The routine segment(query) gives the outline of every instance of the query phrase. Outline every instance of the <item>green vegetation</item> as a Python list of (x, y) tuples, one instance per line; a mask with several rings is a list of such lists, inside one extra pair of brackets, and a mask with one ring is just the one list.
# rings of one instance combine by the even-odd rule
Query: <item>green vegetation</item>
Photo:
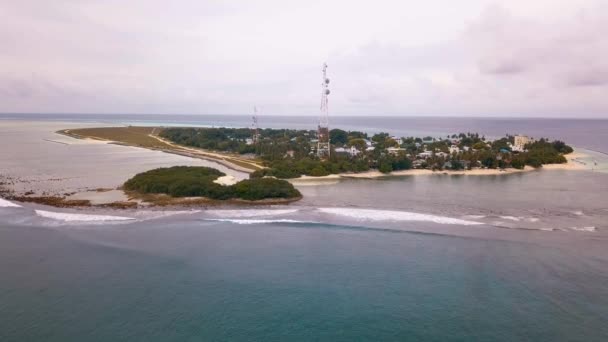
[(313, 157), (307, 157), (297, 160), (293, 158), (287, 158), (273, 161), (268, 163), (268, 168), (256, 171), (249, 176), (252, 178), (258, 178), (266, 176), (271, 176), (279, 178), (296, 178), (302, 175), (317, 176), (323, 176), (345, 172), (361, 172), (369, 170), (369, 166), (367, 162), (363, 160), (352, 160), (344, 156), (333, 156), (330, 161), (322, 161)]
[(215, 169), (204, 167), (197, 167), (177, 166), (169, 168), (160, 168), (141, 173), (128, 180), (124, 185), (125, 190), (135, 191), (142, 194), (165, 194), (175, 197), (205, 197), (217, 200), (238, 199), (251, 200), (296, 198), (301, 196), (298, 190), (294, 188), (292, 184), (286, 181), (272, 178), (252, 179), (242, 181), (230, 186), (221, 185), (214, 182), (217, 178), (226, 175)]
[(246, 143), (246, 140), (252, 136), (250, 129), (244, 128), (212, 128), (208, 129), (190, 128), (165, 128), (160, 134), (161, 137), (168, 139), (180, 145), (196, 147), (203, 149), (239, 153), (243, 154), (256, 152), (254, 145)]
[(347, 132), (343, 130), (339, 129), (333, 129), (329, 131), (330, 137), (330, 143), (336, 145), (345, 145), (348, 141), (349, 137)]
[(523, 169), (526, 165), (540, 168), (543, 164), (562, 163), (568, 162), (563, 155), (572, 152), (572, 148), (561, 141), (537, 140), (525, 146), (525, 151), (513, 151), (514, 137), (510, 135), (491, 141), (476, 133), (464, 133), (449, 135), (444, 138), (421, 137), (395, 137), (384, 131), (371, 136), (362, 132), (333, 129), (329, 132), (332, 151), (328, 160), (321, 160), (316, 157), (316, 132), (309, 130), (261, 129), (255, 144), (252, 139), (252, 131), (248, 129), (218, 128), (169, 128), (161, 131), (161, 136), (178, 144), (231, 152), (255, 154), (262, 160), (266, 168), (255, 171), (250, 177), (259, 178), (270, 176), (281, 178), (296, 178), (303, 175), (318, 176), (348, 172), (363, 172), (371, 169), (386, 173), (414, 168), (437, 170), (459, 170), (477, 168), (488, 168), (493, 169), (512, 168)]
[(260, 200), (270, 198), (295, 198), (301, 196), (300, 192), (294, 188), (292, 184), (286, 181), (274, 178), (263, 178), (259, 179), (249, 179), (241, 181), (233, 186), (237, 198), (248, 200)]

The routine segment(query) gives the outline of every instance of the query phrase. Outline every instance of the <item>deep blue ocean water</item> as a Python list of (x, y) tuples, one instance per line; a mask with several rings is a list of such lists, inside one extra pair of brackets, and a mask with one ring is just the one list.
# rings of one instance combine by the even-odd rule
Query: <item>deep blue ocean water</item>
[(0, 227), (0, 269), (3, 275), (0, 287), (0, 335), (3, 341), (286, 341), (601, 341), (607, 338), (608, 291), (605, 259), (532, 241), (503, 241), (499, 239), (471, 238), (437, 234), (401, 233), (338, 226), (282, 224), (236, 225), (211, 223), (167, 221), (136, 228), (114, 228), (61, 232), (45, 229)]

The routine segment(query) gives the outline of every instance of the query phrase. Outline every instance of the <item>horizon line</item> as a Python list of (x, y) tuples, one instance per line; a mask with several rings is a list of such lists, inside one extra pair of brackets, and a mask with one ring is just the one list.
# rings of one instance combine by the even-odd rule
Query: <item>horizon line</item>
[[(608, 117), (593, 117), (585, 116), (581, 117), (571, 116), (528, 116), (506, 115), (457, 115), (435, 114), (398, 115), (396, 114), (334, 114), (329, 117), (375, 117), (406, 118), (473, 118), (496, 119), (554, 119), (577, 120), (608, 120)], [(84, 112), (83, 113), (75, 112), (0, 112), (1, 116), (12, 115), (106, 115), (110, 116), (115, 115), (131, 115), (138, 116), (140, 115), (169, 116), (173, 115), (178, 116), (248, 116), (252, 114), (248, 113), (212, 114), (188, 113), (120, 113), (102, 113)], [(258, 115), (263, 116), (276, 117), (280, 116), (301, 117), (319, 117), (315, 114), (272, 114)]]

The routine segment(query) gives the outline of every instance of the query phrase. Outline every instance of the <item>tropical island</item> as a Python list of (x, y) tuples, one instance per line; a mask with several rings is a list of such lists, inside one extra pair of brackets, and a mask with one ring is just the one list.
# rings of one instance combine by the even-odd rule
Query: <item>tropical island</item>
[[(10, 187), (0, 187), (0, 191), (6, 198), (24, 202), (32, 202), (60, 207), (77, 207), (98, 206), (116, 208), (135, 208), (140, 206), (161, 205), (270, 204), (287, 203), (300, 199), (302, 194), (293, 186), (310, 180), (343, 178), (372, 178), (390, 176), (429, 174), (472, 175), (495, 175), (534, 170), (539, 168), (560, 169), (584, 168), (571, 147), (559, 140), (535, 139), (519, 135), (509, 135), (496, 139), (489, 139), (476, 133), (461, 133), (438, 137), (399, 137), (383, 132), (374, 134), (336, 129), (327, 132), (330, 153), (322, 158), (318, 153), (319, 131), (286, 129), (151, 127), (119, 126), (61, 130), (57, 133), (80, 139), (94, 139), (116, 144), (138, 147), (213, 161), (248, 175), (250, 179), (226, 181), (226, 175), (219, 170), (202, 167), (188, 167), (182, 166), (150, 170), (136, 175), (117, 188), (107, 189), (90, 189), (85, 193), (36, 194), (32, 191), (11, 192)], [(107, 202), (100, 203), (100, 196)]]
[(392, 136), (388, 133), (378, 133), (370, 136), (364, 132), (333, 129), (329, 132), (331, 151), (328, 158), (317, 158), (316, 153), (317, 136), (315, 131), (280, 129), (267, 129), (259, 130), (256, 137), (252, 138), (250, 129), (230, 128), (167, 128), (160, 131), (159, 137), (179, 145), (245, 155), (252, 159), (259, 159), (265, 167), (252, 173), (249, 177), (258, 178), (269, 176), (286, 179), (304, 176), (320, 177), (332, 174), (359, 173), (376, 170), (384, 174), (402, 170), (419, 169), (437, 171), (452, 170), (491, 169), (495, 170), (508, 169), (522, 170), (526, 167), (539, 168), (548, 164), (561, 164), (568, 163), (565, 155), (574, 152), (572, 148), (561, 141), (553, 141), (543, 138), (536, 140), (523, 136), (508, 135), (502, 138), (491, 141), (476, 133), (463, 133), (450, 135), (444, 138), (422, 137), (400, 137)]
[(567, 155), (572, 153), (573, 149), (562, 141), (543, 138), (535, 139), (519, 135), (507, 135), (501, 138), (491, 140), (477, 133), (461, 133), (440, 137), (398, 137), (385, 132), (370, 135), (364, 132), (333, 129), (329, 131), (330, 151), (328, 158), (320, 158), (317, 154), (318, 131), (312, 130), (276, 129), (223, 128), (159, 127), (107, 127), (59, 131), (72, 137), (98, 139), (216, 161), (234, 169), (250, 173), (250, 178), (273, 177), (283, 179), (306, 177), (325, 177), (331, 175), (351, 176), (355, 177), (373, 172), (384, 175), (397, 174), (405, 170), (436, 172), (459, 172), (482, 171), (487, 174), (537, 169), (547, 165), (563, 165), (568, 163)]

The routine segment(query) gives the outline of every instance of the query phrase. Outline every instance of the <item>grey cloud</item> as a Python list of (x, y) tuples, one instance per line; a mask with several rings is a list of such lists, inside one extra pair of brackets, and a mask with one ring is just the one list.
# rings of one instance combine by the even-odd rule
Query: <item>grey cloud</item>
[(493, 75), (497, 77), (518, 74), (525, 76), (522, 82), (540, 81), (549, 86), (553, 84), (565, 84), (571, 86), (595, 86), (607, 84), (608, 62), (605, 57), (608, 53), (608, 36), (597, 34), (597, 32), (608, 32), (608, 7), (599, 5), (598, 7), (556, 22), (520, 18), (499, 7), (494, 7), (483, 13), (477, 22), (471, 26), (467, 32), (467, 38), (478, 54), (478, 69), (481, 74)]
[(40, 97), (59, 97), (76, 95), (76, 93), (64, 87), (32, 75), (32, 76), (28, 78), (6, 77), (8, 76), (0, 77), (0, 97), (7, 98), (17, 98), (25, 100), (34, 99)]
[(597, 86), (608, 85), (608, 70), (606, 69), (603, 70), (597, 69), (591, 67), (590, 69), (577, 72), (573, 72), (567, 75), (567, 85), (577, 87)]
[(28, 98), (33, 96), (36, 92), (30, 83), (19, 80), (0, 80), (0, 95), (7, 97)]
[(510, 60), (489, 60), (480, 60), (478, 64), (479, 69), (482, 73), (489, 74), (504, 75), (513, 74), (517, 74), (522, 73), (526, 71), (526, 66), (521, 62)]

